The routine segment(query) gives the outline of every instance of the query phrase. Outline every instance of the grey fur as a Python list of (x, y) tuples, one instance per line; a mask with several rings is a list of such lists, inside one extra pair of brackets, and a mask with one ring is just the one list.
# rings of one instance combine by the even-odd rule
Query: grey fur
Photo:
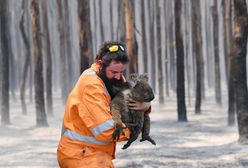
[(152, 89), (148, 83), (148, 78), (146, 74), (140, 75), (135, 74), (131, 74), (126, 86), (123, 86), (122, 90), (115, 96), (111, 103), (111, 112), (116, 123), (116, 129), (114, 133), (113, 134), (113, 139), (118, 140), (121, 133), (122, 133), (123, 127), (123, 123), (129, 128), (131, 132), (131, 136), (127, 143), (126, 143), (122, 149), (124, 149), (128, 148), (131, 144), (133, 142), (137, 139), (140, 133), (142, 132), (142, 137), (141, 141), (147, 140), (151, 142), (151, 143), (155, 145), (156, 144), (154, 140), (149, 136), (150, 128), (150, 118), (148, 114), (145, 114), (145, 111), (141, 111), (131, 110), (128, 109), (128, 101), (130, 98), (136, 101), (147, 102), (151, 102), (154, 98), (154, 94), (152, 90)]

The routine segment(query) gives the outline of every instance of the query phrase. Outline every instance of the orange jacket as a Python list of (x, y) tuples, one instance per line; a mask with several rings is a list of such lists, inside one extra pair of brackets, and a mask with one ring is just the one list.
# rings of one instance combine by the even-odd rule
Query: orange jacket
[[(90, 68), (83, 72), (75, 86), (69, 95), (68, 98), (64, 115), (62, 134), (59, 146), (63, 148), (59, 148), (57, 150), (63, 149), (62, 154), (67, 157), (70, 158), (80, 157), (72, 155), (70, 148), (81, 149), (86, 146), (105, 152), (110, 155), (114, 160), (116, 142), (113, 141), (112, 135), (114, 131), (114, 122), (110, 113), (110, 103), (111, 99), (109, 94), (103, 82), (97, 75), (99, 71), (99, 65), (95, 63)], [(128, 139), (130, 135), (130, 131), (125, 128), (124, 133), (125, 134), (120, 137), (119, 141), (123, 141)]]

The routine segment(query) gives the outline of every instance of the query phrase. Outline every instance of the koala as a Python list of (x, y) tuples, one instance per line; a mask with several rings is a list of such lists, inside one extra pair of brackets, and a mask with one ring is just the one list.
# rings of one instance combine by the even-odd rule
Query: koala
[(121, 133), (122, 133), (124, 124), (131, 132), (131, 136), (127, 143), (123, 146), (122, 150), (128, 148), (131, 144), (133, 142), (137, 139), (140, 133), (142, 132), (142, 139), (139, 141), (143, 141), (147, 140), (149, 141), (154, 145), (156, 145), (155, 141), (149, 136), (150, 130), (150, 118), (148, 114), (145, 114), (145, 111), (141, 111), (131, 110), (128, 107), (128, 101), (130, 98), (136, 101), (145, 102), (151, 102), (154, 98), (154, 94), (152, 89), (148, 83), (148, 78), (146, 74), (141, 75), (135, 74), (131, 74), (129, 80), (124, 84), (122, 88), (112, 100), (110, 105), (111, 109), (111, 113), (116, 124), (115, 127), (115, 131), (113, 134), (113, 139), (118, 140)]

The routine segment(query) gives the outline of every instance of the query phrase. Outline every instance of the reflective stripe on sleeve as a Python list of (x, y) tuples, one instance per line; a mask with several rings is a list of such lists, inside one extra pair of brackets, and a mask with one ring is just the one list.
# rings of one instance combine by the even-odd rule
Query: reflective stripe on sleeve
[(112, 128), (113, 126), (114, 128), (114, 120), (112, 119), (110, 119), (105, 122), (96, 127), (92, 130), (92, 134), (95, 136), (101, 133), (102, 132)]
[(96, 72), (92, 69), (86, 69), (83, 73), (84, 76), (86, 74), (91, 75), (96, 75)]
[(111, 142), (106, 142), (100, 141), (93, 137), (85, 136), (78, 133), (72, 131), (68, 129), (64, 129), (64, 131), (63, 135), (70, 138), (71, 139), (84, 142), (89, 142), (87, 143), (102, 145), (111, 144)]

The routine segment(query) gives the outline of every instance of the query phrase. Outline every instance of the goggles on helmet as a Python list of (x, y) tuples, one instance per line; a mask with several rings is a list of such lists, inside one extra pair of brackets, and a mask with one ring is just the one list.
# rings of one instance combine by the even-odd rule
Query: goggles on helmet
[(120, 50), (124, 52), (125, 50), (123, 46), (119, 45), (112, 45), (112, 46), (108, 48), (108, 49), (110, 53), (117, 52)]

